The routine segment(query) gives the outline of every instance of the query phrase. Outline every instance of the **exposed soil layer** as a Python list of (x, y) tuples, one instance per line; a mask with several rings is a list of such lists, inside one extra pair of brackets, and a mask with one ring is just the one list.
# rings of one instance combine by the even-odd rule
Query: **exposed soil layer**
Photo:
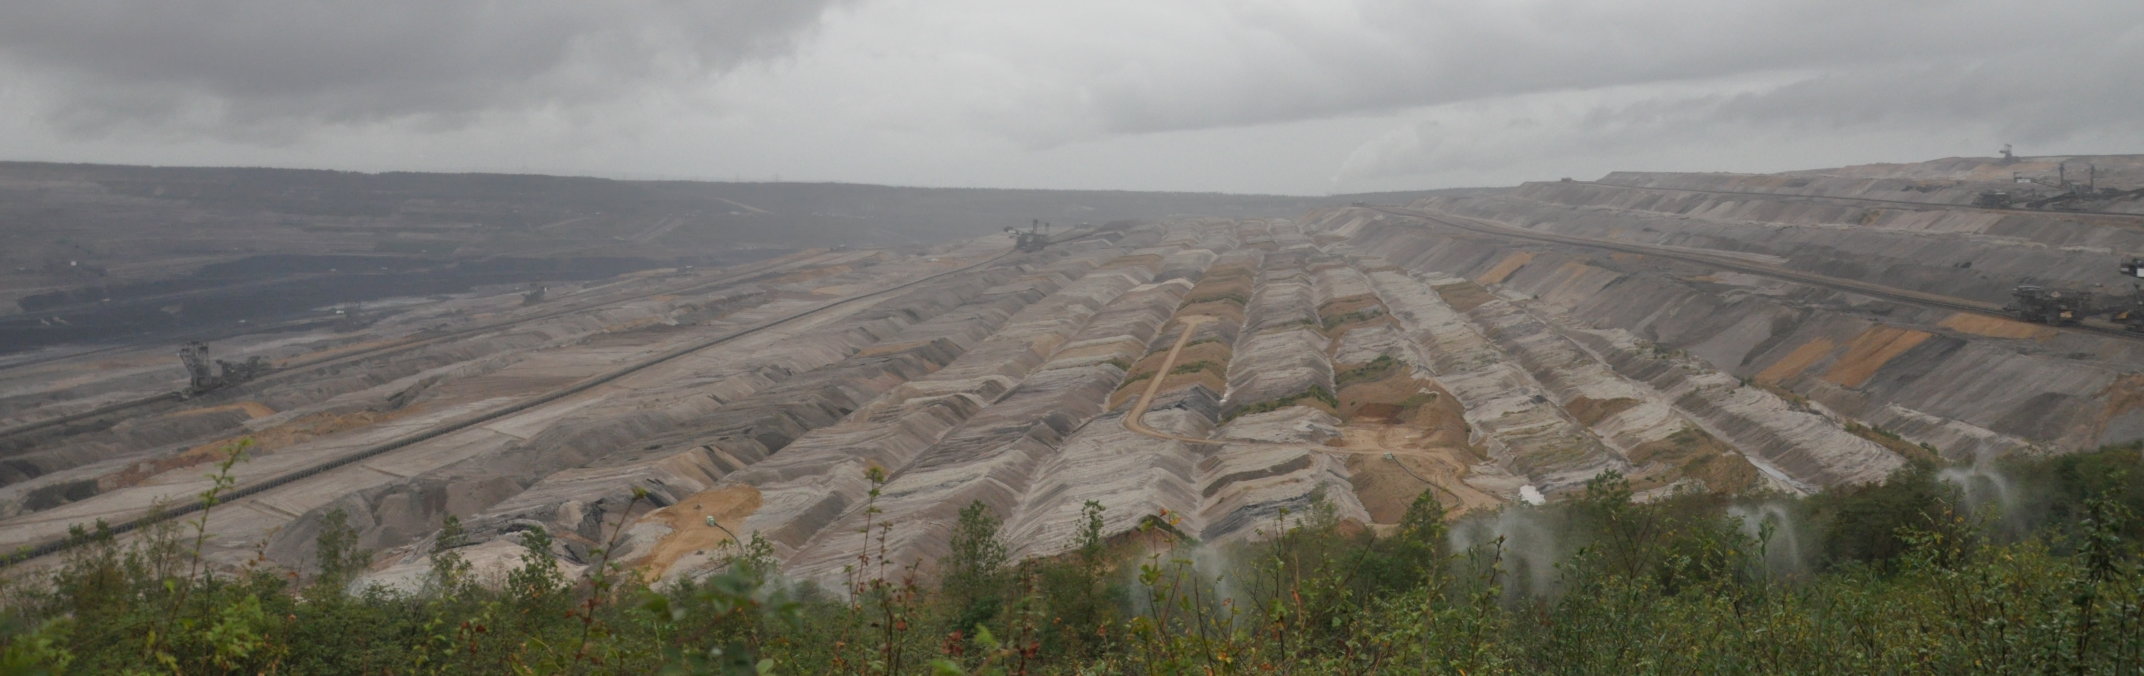
[[(494, 561), (527, 528), (546, 528), (569, 566), (589, 566), (606, 543), (653, 580), (708, 575), (737, 552), (735, 539), (762, 538), (787, 575), (834, 582), (864, 544), (860, 530), (892, 522), (883, 544), (892, 564), (932, 573), (962, 507), (980, 502), (998, 516), (1014, 557), (1056, 556), (1074, 546), (1094, 503), (1113, 542), (1158, 523), (1175, 537), (1227, 543), (1323, 500), (1341, 520), (1387, 528), (1424, 494), (1453, 514), (1572, 494), (1605, 471), (1624, 473), (1647, 500), (1678, 491), (1802, 493), (1880, 479), (1916, 460), (2064, 451), (2144, 437), (2144, 342), (1833, 288), (1767, 271), (1796, 270), (1972, 297), (2015, 256), (2075, 262), (2077, 248), (2128, 241), (2033, 214), (1841, 206), (1794, 197), (1649, 192), (1586, 183), (1435, 197), (1402, 212), (1337, 207), (1294, 220), (1182, 219), (1084, 230), (1037, 252), (1012, 252), (997, 238), (922, 250), (809, 252), (752, 268), (639, 274), (559, 286), (532, 305), (515, 289), (494, 289), (386, 311), (375, 324), (343, 330), (315, 327), (219, 343), (218, 354), (300, 365), (235, 389), (156, 404), (137, 415), (19, 435), (0, 447), (0, 547), (39, 546), (94, 518), (125, 520), (200, 493), (224, 442), (252, 437), (257, 451), (232, 471), (239, 495), (210, 514), (209, 558), (232, 565), (258, 552), (300, 566), (325, 514), (341, 509), (383, 562), (371, 577), (397, 585), (421, 578), (439, 523), (451, 515), (464, 524), (472, 560)], [(43, 361), (0, 371), (0, 417), (26, 423), (169, 391), (178, 376), (163, 347)], [(1504, 236), (1500, 227), (1641, 244), (1640, 253)], [(1438, 213), (1496, 227), (1460, 228), (1408, 213)], [(1953, 251), (1930, 243), (1960, 231), (1970, 235)], [(2039, 232), (2062, 239), (2061, 253), (2031, 243)], [(1941, 253), (1943, 266), (1901, 262)]]

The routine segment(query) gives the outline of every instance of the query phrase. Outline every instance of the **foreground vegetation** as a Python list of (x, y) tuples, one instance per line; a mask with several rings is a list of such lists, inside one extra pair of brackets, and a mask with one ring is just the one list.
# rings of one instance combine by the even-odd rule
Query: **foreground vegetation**
[(502, 673), (1354, 673), (2133, 672), (2144, 667), (2144, 585), (2136, 543), (2144, 530), (2144, 472), (2136, 446), (1981, 468), (1912, 467), (1880, 485), (1847, 488), (1800, 500), (1683, 495), (1639, 504), (1621, 477), (1605, 474), (1568, 502), (1449, 522), (1428, 493), (1390, 534), (1376, 539), (1316, 503), (1275, 515), (1258, 543), (1205, 547), (1177, 538), (1166, 513), (1149, 519), (1140, 532), (1104, 539), (1100, 506), (1089, 503), (1078, 550), (1049, 560), (1010, 562), (990, 512), (978, 503), (963, 512), (946, 558), (929, 573), (879, 556), (895, 524), (872, 524), (863, 534), (844, 590), (784, 582), (767, 543), (755, 537), (737, 549), (728, 570), (703, 580), (653, 589), (597, 551), (588, 575), (569, 577), (543, 531), (525, 531), (521, 564), (498, 580), (479, 580), (454, 552), (459, 530), (451, 521), (433, 551), (431, 579), (420, 591), (348, 590), (369, 559), (338, 518), (322, 531), (318, 566), (302, 575), (260, 565), (210, 574), (198, 560), (204, 520), (168, 527), (120, 545), (109, 533), (85, 532), (62, 566), (40, 579), (13, 581), (0, 622), (0, 669), (9, 672)]

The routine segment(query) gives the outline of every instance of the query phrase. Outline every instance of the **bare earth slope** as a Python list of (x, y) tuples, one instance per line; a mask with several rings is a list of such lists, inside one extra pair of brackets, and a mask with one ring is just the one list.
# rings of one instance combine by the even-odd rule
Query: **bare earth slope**
[[(1092, 500), (1112, 535), (1150, 524), (1201, 541), (1241, 539), (1322, 499), (1342, 518), (1383, 529), (1426, 491), (1455, 512), (1567, 495), (1604, 470), (1625, 473), (1647, 497), (1677, 491), (1798, 493), (1879, 479), (1914, 460), (2063, 452), (2144, 437), (2144, 340), (2109, 326), (2054, 327), (2008, 320), (1999, 308), (2018, 277), (2116, 284), (2115, 263), (2144, 249), (2144, 217), (1974, 207), (1887, 193), (1875, 168), (1771, 176), (1642, 174), (1430, 196), (1407, 204), (1324, 207), (1291, 218), (1180, 218), (1076, 230), (1038, 252), (1011, 251), (1002, 237), (909, 250), (809, 251), (737, 266), (638, 274), (563, 288), (542, 303), (524, 306), (518, 293), (466, 293), (354, 330), (251, 335), (229, 349), (289, 365), (272, 377), (194, 399), (155, 402), (119, 415), (66, 416), (168, 389), (176, 372), (160, 349), (118, 351), (0, 370), (0, 427), (72, 420), (0, 437), (0, 547), (42, 547), (94, 518), (122, 524), (199, 493), (218, 442), (250, 436), (258, 445), (235, 469), (240, 496), (211, 513), (214, 557), (235, 564), (259, 550), (283, 565), (305, 566), (321, 519), (340, 509), (381, 555), (368, 580), (419, 585), (442, 520), (457, 517), (466, 535), (450, 545), (491, 571), (514, 560), (521, 530), (545, 528), (571, 563), (616, 537), (622, 558), (656, 580), (706, 575), (727, 561), (731, 537), (764, 537), (794, 577), (838, 583), (873, 525), (892, 523), (886, 553), (931, 573), (961, 507), (979, 501), (999, 515), (1015, 556), (1048, 556), (1070, 548)], [(1919, 168), (1897, 174), (1926, 182), (1982, 170)]]

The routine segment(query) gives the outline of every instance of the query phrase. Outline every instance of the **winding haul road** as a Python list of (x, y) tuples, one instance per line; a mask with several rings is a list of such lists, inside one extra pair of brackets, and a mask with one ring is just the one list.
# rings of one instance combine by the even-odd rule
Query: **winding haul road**
[[(1466, 217), (1393, 207), (1372, 206), (1367, 208), (1384, 214), (1492, 236), (1582, 247), (1676, 260), (1909, 304), (2012, 320), (2017, 319), (1999, 306), (1985, 302), (1886, 286), (1857, 280), (1827, 276), (1741, 259), (1733, 256), (1696, 253), (1688, 250), (1545, 232)], [(2052, 329), (2117, 337), (2132, 340), (2144, 340), (2144, 335), (2118, 328), (2081, 324), (2077, 325), (2045, 325)]]
[[(322, 473), (352, 466), (372, 458), (575, 396), (650, 368), (704, 350), (815, 315), (896, 293), (948, 276), (961, 274), (1000, 262), (1018, 252), (1006, 251), (967, 265), (917, 278), (895, 285), (858, 294), (658, 354), (520, 402), (451, 420), (390, 440), (351, 451), (298, 470), (237, 486), (223, 495), (218, 504), (231, 504)], [(202, 511), (210, 506), (202, 501), (190, 500), (158, 510), (125, 510), (146, 513), (110, 522), (110, 532), (125, 533), (149, 525)], [(43, 558), (83, 543), (70, 538), (56, 538), (0, 554), (0, 568)], [(9, 522), (15, 526), (42, 522), (33, 518)]]
[(1134, 406), (1123, 419), (1123, 424), (1126, 429), (1135, 433), (1154, 438), (1202, 444), (1222, 443), (1226, 440), (1182, 436), (1155, 430), (1144, 424), (1143, 418), (1182, 350), (1190, 341), (1197, 327), (1216, 318), (1204, 315), (1192, 315), (1178, 318), (1183, 327), (1179, 337), (1165, 357)]

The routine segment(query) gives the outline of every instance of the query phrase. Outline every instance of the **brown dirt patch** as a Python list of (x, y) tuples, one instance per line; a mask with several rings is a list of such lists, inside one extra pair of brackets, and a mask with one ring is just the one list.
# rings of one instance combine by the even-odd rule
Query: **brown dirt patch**
[(1633, 489), (1643, 490), (1664, 486), (1684, 478), (1700, 479), (1709, 492), (1730, 494), (1753, 488), (1758, 483), (1759, 471), (1729, 445), (1698, 428), (1687, 427), (1665, 439), (1640, 446), (1632, 450), (1629, 460), (1642, 469), (1632, 479)]
[(1439, 435), (1411, 425), (1351, 424), (1342, 428), (1342, 435), (1327, 442), (1327, 447), (1347, 454), (1343, 462), (1350, 471), (1350, 483), (1375, 525), (1395, 524), (1401, 519), (1409, 505), (1425, 490), (1433, 490), (1451, 520), (1471, 511), (1492, 509), (1502, 501), (1462, 481), (1477, 460), (1470, 449), (1437, 444)]
[(1940, 323), (1940, 326), (1962, 332), (1991, 337), (2017, 339), (2047, 340), (2057, 335), (2057, 331), (2051, 327), (1984, 315), (1962, 312), (1954, 314)]
[(1352, 422), (1404, 425), (1420, 431), (1427, 443), (1438, 446), (1469, 447), (1469, 430), (1464, 418), (1464, 407), (1435, 381), (1417, 379), (1402, 371), (1382, 379), (1348, 385), (1338, 392), (1342, 419)]
[(1825, 338), (1817, 338), (1797, 347), (1792, 351), (1757, 374), (1754, 379), (1760, 383), (1775, 384), (1797, 376), (1832, 352), (1837, 343)]
[[(239, 437), (196, 446), (175, 454), (131, 464), (117, 473), (100, 477), (98, 481), (99, 492), (138, 485), (153, 477), (173, 470), (210, 465), (221, 461), (227, 457), (227, 449), (244, 439)], [(244, 451), (250, 457), (265, 451), (258, 444)]]
[(1616, 414), (1641, 404), (1639, 400), (1628, 398), (1617, 398), (1602, 400), (1580, 396), (1564, 406), (1583, 426), (1591, 427)]
[(1432, 287), (1446, 303), (1458, 311), (1464, 313), (1495, 300), (1494, 296), (1481, 286), (1468, 282), (1461, 282), (1447, 285)]
[(412, 406), (390, 411), (361, 411), (350, 413), (317, 413), (298, 417), (287, 422), (250, 435), (262, 450), (271, 450), (354, 429), (383, 423), (412, 415), (422, 410), (422, 406)]
[(1509, 254), (1494, 266), (1474, 279), (1481, 284), (1496, 284), (1502, 282), (1532, 260), (1535, 254), (1528, 251), (1519, 251)]
[(1397, 423), (1405, 412), (1405, 408), (1397, 404), (1385, 403), (1365, 403), (1356, 405), (1345, 411), (1344, 415), (1347, 419), (1386, 424)]
[[(687, 555), (707, 551), (731, 540), (727, 531), (736, 532), (743, 527), (743, 522), (761, 506), (761, 495), (757, 489), (748, 485), (732, 485), (697, 493), (677, 503), (641, 516), (641, 521), (658, 520), (672, 529), (637, 564), (646, 580), (656, 581), (676, 562)], [(711, 515), (722, 528), (709, 527), (705, 522)]]
[(1846, 387), (1858, 387), (1867, 382), (1886, 363), (1921, 343), (1933, 335), (1922, 331), (1878, 325), (1870, 328), (1850, 342), (1845, 353), (1821, 376), (1824, 380)]
[(1409, 407), (1402, 403), (1417, 393), (1422, 386), (1402, 372), (1391, 374), (1376, 380), (1352, 383), (1342, 386), (1336, 395), (1340, 402), (1341, 417), (1346, 420), (1367, 419), (1377, 419), (1381, 422), (1399, 423)]
[(318, 413), (299, 417), (288, 422), (251, 434), (208, 442), (171, 455), (132, 464), (118, 473), (99, 479), (100, 486), (107, 490), (137, 485), (153, 477), (172, 470), (208, 465), (223, 460), (225, 447), (250, 438), (255, 444), (245, 452), (250, 456), (264, 455), (303, 442), (353, 429), (382, 423), (417, 413), (422, 408), (413, 406), (389, 412), (363, 411), (348, 414)]

